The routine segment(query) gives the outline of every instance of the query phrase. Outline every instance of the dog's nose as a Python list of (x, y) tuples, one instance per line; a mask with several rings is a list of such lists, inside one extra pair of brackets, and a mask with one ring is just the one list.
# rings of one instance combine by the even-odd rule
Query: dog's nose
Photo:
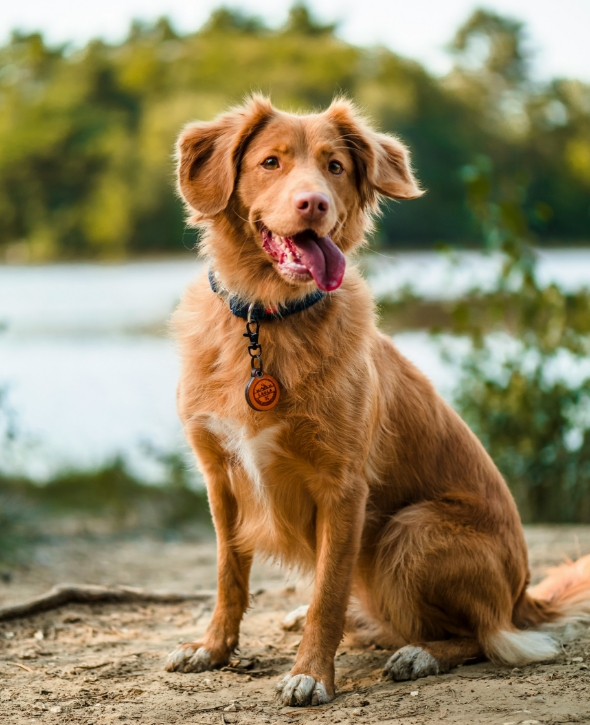
[(327, 212), (329, 208), (329, 199), (325, 194), (318, 192), (303, 192), (296, 195), (294, 199), (295, 206), (300, 215), (305, 219), (311, 221), (321, 219)]

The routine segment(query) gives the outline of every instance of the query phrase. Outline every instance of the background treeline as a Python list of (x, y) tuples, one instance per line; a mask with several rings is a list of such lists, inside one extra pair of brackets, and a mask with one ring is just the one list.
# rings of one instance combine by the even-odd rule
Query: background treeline
[(431, 76), (418, 64), (381, 47), (357, 48), (338, 39), (334, 26), (318, 24), (303, 5), (294, 6), (284, 27), (269, 29), (259, 19), (219, 8), (198, 32), (180, 36), (164, 18), (152, 24), (133, 23), (125, 41), (113, 46), (96, 39), (83, 48), (49, 47), (39, 34), (15, 34), (0, 51), (0, 258), (17, 261), (83, 258), (119, 258), (131, 255), (181, 251), (195, 240), (184, 228), (182, 208), (174, 193), (171, 153), (179, 128), (193, 118), (210, 118), (254, 89), (269, 93), (276, 105), (288, 109), (325, 107), (338, 92), (351, 96), (383, 129), (399, 134), (412, 148), (415, 167), (429, 194), (412, 204), (390, 205), (380, 224), (377, 242), (384, 246), (432, 245), (440, 241), (467, 244), (474, 242), (478, 233), (466, 202), (460, 171), (477, 153), (489, 156), (500, 176), (518, 176), (528, 189), (524, 207), (528, 222), (541, 241), (558, 245), (590, 241), (590, 86), (574, 80), (556, 80), (542, 86), (531, 81), (522, 24), (479, 10), (458, 31), (448, 48), (455, 58), (454, 70), (442, 80)]

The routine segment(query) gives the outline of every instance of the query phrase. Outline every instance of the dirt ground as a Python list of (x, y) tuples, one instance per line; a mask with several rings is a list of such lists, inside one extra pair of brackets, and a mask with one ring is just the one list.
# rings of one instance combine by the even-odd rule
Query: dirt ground
[[(383, 682), (380, 671), (390, 651), (353, 649), (344, 642), (336, 656), (337, 698), (325, 707), (301, 709), (280, 707), (274, 699), (274, 684), (292, 665), (301, 634), (284, 632), (280, 625), (286, 613), (309, 600), (310, 586), (272, 566), (258, 564), (252, 576), (252, 607), (244, 619), (240, 651), (234, 669), (196, 674), (167, 673), (162, 669), (166, 655), (178, 642), (197, 639), (206, 627), (212, 608), (199, 604), (159, 605), (72, 605), (23, 620), (0, 623), (0, 722), (6, 725), (78, 723), (100, 725), (111, 723), (131, 725), (262, 723), (385, 723), (389, 725), (444, 723), (479, 724), (590, 723), (590, 631), (585, 630), (563, 648), (563, 653), (554, 663), (510, 669), (485, 663), (460, 667), (448, 674), (406, 683)], [(76, 537), (39, 548), (29, 569), (0, 573), (0, 605), (15, 603), (63, 582), (130, 585), (183, 591), (215, 587), (215, 548), (212, 540), (199, 543), (160, 542), (155, 540), (107, 541)], [(590, 552), (590, 527), (531, 527), (527, 529), (534, 579), (539, 579), (545, 567)]]

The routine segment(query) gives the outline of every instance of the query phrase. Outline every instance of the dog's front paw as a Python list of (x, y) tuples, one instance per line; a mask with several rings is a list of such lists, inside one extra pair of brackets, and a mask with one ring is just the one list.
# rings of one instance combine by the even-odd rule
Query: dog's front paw
[(168, 655), (165, 665), (165, 671), (190, 672), (200, 672), (212, 669), (211, 655), (207, 649), (196, 644), (190, 643), (184, 643)]
[(328, 694), (326, 687), (321, 681), (317, 681), (311, 676), (303, 674), (292, 675), (288, 674), (278, 683), (276, 688), (278, 697), (282, 705), (294, 707), (298, 706), (321, 705), (328, 703), (333, 699), (333, 695)]
[(398, 650), (395, 654), (390, 657), (383, 670), (383, 675), (388, 678), (398, 681), (409, 680), (414, 680), (420, 677), (425, 677), (431, 675), (437, 675), (441, 670), (439, 663), (432, 655), (420, 647), (412, 645), (408, 645)]

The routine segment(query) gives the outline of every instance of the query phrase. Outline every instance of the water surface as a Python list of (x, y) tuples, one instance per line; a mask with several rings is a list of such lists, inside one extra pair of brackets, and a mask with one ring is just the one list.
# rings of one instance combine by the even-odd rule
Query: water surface
[[(0, 265), (0, 323), (5, 328), (0, 335), (0, 386), (8, 387), (8, 399), (15, 412), (22, 441), (0, 465), (44, 479), (57, 469), (66, 465), (97, 466), (118, 453), (127, 457), (136, 471), (147, 478), (158, 476), (158, 470), (144, 452), (145, 442), (163, 450), (186, 450), (175, 410), (175, 389), (179, 365), (174, 345), (167, 333), (167, 320), (187, 285), (202, 269), (202, 264), (189, 256), (185, 259), (110, 265), (81, 264), (21, 267)], [(437, 254), (420, 252), (387, 256), (369, 255), (365, 265), (374, 293), (394, 297), (408, 284), (432, 300), (461, 294), (476, 282), (489, 285), (499, 261), (476, 253), (462, 253), (454, 262)], [(457, 374), (455, 365), (443, 362), (438, 344), (423, 331), (395, 335), (396, 345), (428, 375), (443, 395), (449, 396)], [(590, 283), (590, 249), (542, 252), (539, 277), (571, 289)]]

